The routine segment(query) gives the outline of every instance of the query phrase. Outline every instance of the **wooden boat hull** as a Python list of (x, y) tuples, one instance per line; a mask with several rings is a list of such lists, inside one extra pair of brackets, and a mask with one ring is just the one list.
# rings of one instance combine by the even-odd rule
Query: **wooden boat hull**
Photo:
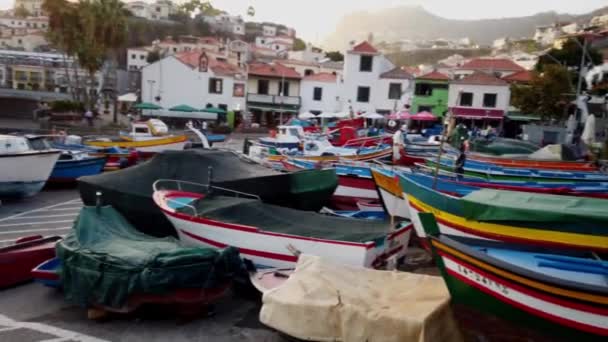
[(39, 238), (12, 245), (4, 248), (0, 248), (0, 288), (12, 286), (28, 281), (32, 279), (31, 270), (44, 261), (55, 257), (55, 245), (61, 238), (57, 236), (45, 238), (39, 237)]
[[(432, 238), (431, 245), (439, 268), (450, 292), (454, 304), (474, 309), (483, 315), (508, 320), (559, 340), (570, 341), (597, 341), (608, 337), (608, 295), (591, 293), (580, 289), (574, 289), (565, 285), (561, 286), (546, 282), (539, 278), (515, 271), (509, 265), (490, 258), (480, 257), (469, 249), (462, 248), (446, 239)], [(512, 338), (525, 334), (525, 329), (508, 332)], [(521, 336), (518, 340), (525, 340), (525, 336)]]
[(468, 155), (467, 157), (472, 160), (486, 162), (500, 166), (518, 168), (541, 169), (571, 171), (598, 171), (597, 167), (587, 162), (556, 161), (531, 160), (519, 159), (512, 159), (474, 155)]
[(187, 136), (174, 136), (162, 137), (157, 139), (137, 140), (102, 141), (86, 141), (85, 144), (89, 146), (104, 148), (111, 147), (117, 147), (130, 149), (134, 149), (143, 154), (152, 154), (164, 151), (175, 150), (183, 150), (185, 145), (188, 140)]
[(338, 186), (332, 196), (332, 203), (337, 209), (344, 210), (353, 210), (357, 208), (357, 203), (361, 201), (371, 201), (379, 199), (373, 180), (350, 175), (338, 175)]
[(199, 198), (203, 195), (190, 193), (157, 191), (154, 195), (155, 202), (174, 226), (181, 241), (186, 245), (220, 248), (231, 246), (238, 248), (240, 253), (259, 267), (288, 268), (295, 267), (298, 257), (289, 251), (296, 251), (303, 253), (327, 257), (348, 264), (370, 267), (378, 267), (392, 257), (399, 258), (405, 255), (411, 232), (411, 225), (401, 227), (387, 234), (384, 241), (381, 245), (371, 241), (367, 242), (353, 242), (321, 239), (266, 231), (254, 227), (216, 221), (179, 212), (168, 204), (173, 200), (182, 202), (186, 199), (194, 200)]
[(398, 177), (393, 172), (371, 168), (371, 173), (382, 203), (385, 210), (390, 216), (410, 219), (410, 214), (408, 205)]
[(35, 151), (11, 155), (0, 155), (0, 197), (27, 197), (32, 196), (40, 191), (47, 181), (60, 154), (60, 150), (50, 150), (48, 151)]
[[(329, 163), (343, 161), (368, 161), (381, 159), (388, 158), (392, 156), (392, 147), (386, 147), (388, 148), (381, 149), (377, 151), (363, 154), (339, 156), (340, 155), (313, 156), (297, 156), (296, 158), (304, 161), (317, 162), (325, 162)], [(281, 155), (269, 155), (268, 158), (269, 162), (275, 162), (280, 163), (285, 157)]]
[(488, 222), (464, 218), (463, 207), (458, 198), (443, 194), (415, 183), (403, 175), (399, 175), (402, 187), (407, 193), (410, 216), (417, 234), (421, 239), (425, 239), (428, 235), (418, 217), (418, 213), (433, 213), (438, 223), (440, 233), (444, 235), (486, 240), (496, 240), (506, 242), (560, 248), (580, 249), (589, 251), (608, 252), (608, 234), (603, 234), (600, 229), (595, 230), (595, 235), (581, 227), (577, 230), (572, 229), (568, 230), (563, 229), (559, 223), (553, 222), (541, 224), (533, 219), (529, 222), (509, 221), (498, 221)]
[(102, 172), (106, 164), (106, 157), (96, 157), (94, 158), (89, 158), (81, 160), (73, 160), (57, 161), (49, 178), (49, 182), (73, 182), (78, 178), (82, 176), (89, 176), (98, 174)]

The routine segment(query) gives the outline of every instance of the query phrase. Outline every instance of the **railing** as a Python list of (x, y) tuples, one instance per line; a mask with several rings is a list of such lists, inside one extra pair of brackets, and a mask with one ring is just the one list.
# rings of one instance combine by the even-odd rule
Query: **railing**
[(300, 96), (289, 96), (271, 95), (261, 94), (247, 93), (247, 102), (253, 102), (267, 104), (276, 105), (280, 105), (301, 106), (301, 100)]

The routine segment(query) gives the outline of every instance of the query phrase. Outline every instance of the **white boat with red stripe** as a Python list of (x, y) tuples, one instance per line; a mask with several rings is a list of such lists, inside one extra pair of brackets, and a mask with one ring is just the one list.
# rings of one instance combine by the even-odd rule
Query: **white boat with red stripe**
[[(199, 193), (169, 190), (164, 186), (158, 186), (159, 182), (181, 182), (161, 180), (155, 183), (154, 201), (173, 225), (181, 241), (186, 245), (219, 248), (233, 246), (239, 249), (242, 256), (250, 260), (258, 267), (275, 267), (284, 268), (294, 267), (300, 253), (322, 256), (347, 264), (376, 268), (380, 268), (404, 257), (413, 227), (410, 223), (400, 225), (394, 228), (383, 222), (373, 223), (368, 220), (360, 220), (334, 217), (264, 204), (260, 200), (243, 198), (245, 194), (239, 193), (241, 197), (211, 196)], [(214, 193), (228, 190), (201, 185), (204, 188), (213, 188)], [(287, 220), (292, 214), (293, 220)]]

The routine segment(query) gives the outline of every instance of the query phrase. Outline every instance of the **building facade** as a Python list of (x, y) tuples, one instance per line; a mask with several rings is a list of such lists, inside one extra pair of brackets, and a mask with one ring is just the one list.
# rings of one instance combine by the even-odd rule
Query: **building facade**
[(504, 58), (476, 58), (465, 63), (460, 67), (453, 70), (454, 79), (460, 79), (470, 75), (476, 72), (480, 72), (492, 74), (499, 78), (504, 77), (517, 72), (524, 71), (525, 69), (510, 59)]
[(171, 1), (159, 0), (154, 3), (149, 3), (142, 1), (135, 1), (126, 3), (125, 6), (134, 16), (150, 20), (168, 20), (170, 15), (174, 13), (175, 10)]
[(246, 74), (243, 70), (234, 65), (208, 55), (204, 52), (196, 51), (189, 51), (166, 57), (154, 63), (147, 65), (142, 69), (141, 92), (142, 101), (154, 103), (167, 110), (172, 107), (180, 105), (186, 105), (200, 109), (210, 107), (221, 108), (225, 110), (241, 110), (245, 108)]
[(298, 114), (301, 108), (300, 83), (302, 77), (297, 71), (281, 64), (277, 62), (269, 63), (261, 63), (257, 62), (249, 65), (247, 88), (247, 109), (252, 115), (251, 122), (272, 127), (281, 123), (281, 119), (285, 122), (289, 118)]
[(480, 72), (476, 72), (462, 79), (451, 81), (449, 86), (448, 105), (451, 112), (456, 118), (478, 120), (502, 120), (507, 112), (510, 104), (510, 88), (509, 83), (491, 74)]
[(448, 105), (448, 86), (449, 79), (447, 75), (434, 71), (415, 78), (415, 82), (413, 98), (410, 111), (413, 113), (417, 113), (425, 111), (432, 112), (435, 116), (442, 117), (447, 113)]
[(44, 2), (44, 0), (15, 0), (14, 7), (14, 9), (22, 7), (23, 8), (32, 16), (36, 17), (43, 16), (44, 14), (42, 8), (42, 6)]
[(340, 111), (340, 104), (338, 92), (337, 76), (335, 74), (327, 73), (317, 73), (306, 76), (304, 76), (301, 82), (301, 90), (300, 94), (302, 103), (300, 111), (303, 112), (310, 112), (318, 115), (323, 112), (336, 112)]

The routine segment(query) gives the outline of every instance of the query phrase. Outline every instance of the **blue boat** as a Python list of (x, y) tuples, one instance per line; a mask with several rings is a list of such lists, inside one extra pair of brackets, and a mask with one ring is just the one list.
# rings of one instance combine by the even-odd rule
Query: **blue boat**
[(78, 178), (82, 176), (97, 175), (103, 171), (106, 161), (106, 157), (90, 157), (86, 153), (78, 151), (64, 151), (55, 165), (49, 179), (50, 182), (73, 182)]

